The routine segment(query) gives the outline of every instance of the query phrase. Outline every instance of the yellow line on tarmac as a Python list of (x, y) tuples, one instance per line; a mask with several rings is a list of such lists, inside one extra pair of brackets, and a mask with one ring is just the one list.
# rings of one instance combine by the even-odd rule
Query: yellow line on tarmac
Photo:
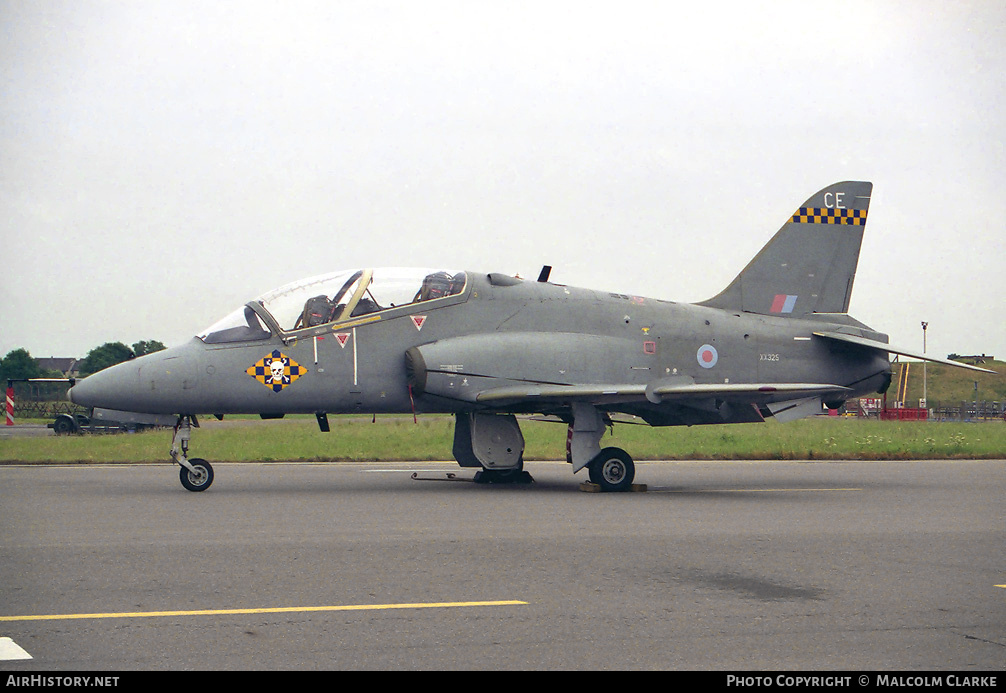
[(758, 488), (739, 488), (711, 489), (708, 488), (704, 489), (680, 489), (663, 492), (676, 493), (758, 493), (764, 492), (769, 493), (796, 492), (847, 492), (862, 491), (862, 488), (766, 488), (762, 489)]
[(713, 489), (712, 492), (804, 492), (827, 492), (832, 491), (839, 492), (862, 491), (862, 488), (768, 488), (766, 489)]
[(447, 602), (356, 605), (260, 608), (238, 609), (196, 610), (69, 614), (8, 616), (0, 616), (0, 622), (81, 619), (131, 618), (208, 615), (237, 615), (279, 613), (354, 611), (402, 609), (473, 607), (519, 605), (527, 605), (525, 601), (499, 601)]

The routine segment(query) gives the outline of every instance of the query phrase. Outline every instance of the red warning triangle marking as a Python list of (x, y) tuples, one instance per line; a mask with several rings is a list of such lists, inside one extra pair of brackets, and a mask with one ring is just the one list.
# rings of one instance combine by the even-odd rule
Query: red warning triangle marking
[(334, 335), (342, 348), (345, 348), (346, 344), (348, 340), (352, 333), (338, 333)]
[(411, 316), (411, 318), (418, 331), (421, 330), (428, 316), (424, 315), (422, 316)]

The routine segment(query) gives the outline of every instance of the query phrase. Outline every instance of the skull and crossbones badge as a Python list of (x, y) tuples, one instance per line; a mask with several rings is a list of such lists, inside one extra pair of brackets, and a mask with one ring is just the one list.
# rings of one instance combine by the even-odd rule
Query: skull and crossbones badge
[(275, 349), (271, 355), (264, 357), (255, 364), (247, 369), (246, 373), (264, 385), (271, 388), (275, 392), (279, 392), (302, 376), (307, 373), (307, 369), (279, 351)]

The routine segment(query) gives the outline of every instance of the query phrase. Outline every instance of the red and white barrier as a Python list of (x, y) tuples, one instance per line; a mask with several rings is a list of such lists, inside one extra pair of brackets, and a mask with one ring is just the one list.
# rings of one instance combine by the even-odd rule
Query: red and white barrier
[(13, 410), (14, 404), (14, 391), (12, 386), (8, 386), (6, 393), (6, 426), (14, 426)]

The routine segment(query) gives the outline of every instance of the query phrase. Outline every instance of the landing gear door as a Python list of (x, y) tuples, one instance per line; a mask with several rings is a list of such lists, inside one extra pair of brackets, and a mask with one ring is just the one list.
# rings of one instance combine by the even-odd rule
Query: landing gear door
[(524, 447), (524, 440), (515, 416), (490, 414), (458, 413), (456, 417), (454, 448), (454, 456), (462, 466), (470, 467), (481, 466), (487, 469), (515, 469), (521, 466)]

